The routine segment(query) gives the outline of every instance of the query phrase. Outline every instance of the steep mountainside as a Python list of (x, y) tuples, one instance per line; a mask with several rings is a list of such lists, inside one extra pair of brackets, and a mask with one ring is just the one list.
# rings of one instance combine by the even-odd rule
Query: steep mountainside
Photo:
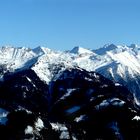
[[(140, 59), (139, 46), (135, 45), (127, 46), (117, 46), (110, 44), (96, 50), (90, 50), (79, 47), (76, 47), (69, 51), (62, 52), (58, 51), (53, 51), (47, 48), (40, 47), (33, 49), (25, 48), (3, 47), (0, 48), (0, 123), (0, 135), (3, 140), (33, 140), (37, 139), (42, 140), (56, 140), (60, 139), (81, 140), (95, 140), (99, 139), (108, 140), (135, 140), (140, 139), (139, 131), (140, 127), (140, 107), (139, 103), (140, 99), (139, 89), (140, 77)], [(122, 86), (123, 83), (126, 87)]]
[(88, 71), (95, 71), (114, 81), (124, 85), (125, 86), (133, 93), (135, 98), (135, 102), (139, 105), (140, 105), (140, 93), (139, 95), (140, 87), (140, 46), (133, 44), (129, 46), (117, 46), (113, 44), (108, 44), (103, 47), (96, 50), (91, 50), (85, 49), (81, 47), (76, 47), (69, 51), (62, 52), (58, 51), (54, 51), (47, 48), (40, 47), (33, 49), (25, 48), (3, 47), (0, 48), (0, 78), (1, 82), (3, 79), (3, 75), (8, 73), (9, 72), (16, 72), (28, 69), (30, 69), (34, 70), (41, 80), (46, 82), (48, 85), (51, 80), (58, 71), (63, 71), (68, 68), (80, 67)]
[(62, 71), (62, 69), (56, 70), (57, 71), (51, 81), (47, 84), (42, 81), (32, 69), (19, 71), (15, 73), (9, 73), (3, 76), (3, 80), (0, 85), (0, 135), (3, 140), (22, 140), (20, 139), (29, 140), (33, 140), (37, 139), (42, 140), (56, 140), (60, 139), (67, 140), (65, 139), (74, 140), (95, 140), (99, 139), (108, 140), (108, 139), (113, 140), (136, 140), (140, 138), (139, 131), (140, 126), (139, 123), (140, 118), (139, 115), (139, 110), (135, 104), (133, 95), (124, 87), (117, 83), (114, 83), (99, 74), (95, 72), (89, 72), (83, 69), (77, 67), (73, 68), (68, 68)]

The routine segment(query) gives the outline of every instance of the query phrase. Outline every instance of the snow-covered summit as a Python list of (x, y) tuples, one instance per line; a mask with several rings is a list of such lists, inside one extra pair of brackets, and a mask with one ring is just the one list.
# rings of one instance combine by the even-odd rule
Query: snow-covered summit
[[(17, 48), (10, 46), (4, 46), (0, 48), (0, 68), (5, 70), (1, 72), (3, 73), (2, 74), (6, 72), (7, 71), (14, 71), (18, 69), (24, 68), (28, 68), (32, 66), (36, 61), (36, 58), (39, 56), (35, 53), (34, 53), (32, 49), (24, 47)], [(0, 75), (1, 78), (3, 76), (1, 75)]]
[(6, 59), (8, 60), (9, 58), (9, 60), (12, 59), (24, 58), (28, 58), (36, 55), (34, 53), (30, 48), (27, 48), (23, 47), (17, 48), (10, 46), (4, 46), (0, 48), (0, 58), (7, 60)]
[(91, 50), (87, 49), (77, 46), (73, 48), (70, 52), (70, 53), (79, 54), (93, 54), (93, 52)]
[(115, 50), (118, 49), (118, 46), (117, 46), (113, 44), (107, 44), (102, 47), (98, 49), (97, 49), (93, 51), (99, 55), (103, 55), (107, 53), (109, 51)]
[(44, 54), (51, 53), (53, 51), (51, 49), (44, 47), (39, 46), (39, 47), (34, 48), (33, 51), (35, 53), (38, 55), (43, 55)]
[(111, 44), (107, 44), (102, 47), (98, 49), (92, 51), (99, 55), (105, 55), (109, 52), (116, 53), (114, 54), (122, 52), (127, 51), (130, 53), (135, 53), (139, 50), (140, 46), (136, 45), (137, 44), (125, 45), (117, 45)]

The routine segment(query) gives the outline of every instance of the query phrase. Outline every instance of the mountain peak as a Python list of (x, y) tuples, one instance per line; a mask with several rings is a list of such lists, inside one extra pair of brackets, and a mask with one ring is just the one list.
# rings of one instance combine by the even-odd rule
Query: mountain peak
[(83, 48), (79, 46), (75, 46), (70, 52), (70, 53), (79, 54), (91, 54), (94, 53), (90, 50)]
[(113, 44), (107, 44), (102, 47), (98, 49), (94, 50), (94, 52), (100, 55), (102, 55), (106, 54), (107, 50), (108, 51), (114, 50), (118, 48), (119, 47)]
[(35, 48), (34, 47), (33, 52), (34, 52), (39, 55), (44, 55), (42, 54), (50, 53), (52, 50), (48, 48), (39, 46)]
[(103, 48), (114, 49), (118, 47), (114, 44), (113, 43), (109, 44), (105, 44), (103, 47)]

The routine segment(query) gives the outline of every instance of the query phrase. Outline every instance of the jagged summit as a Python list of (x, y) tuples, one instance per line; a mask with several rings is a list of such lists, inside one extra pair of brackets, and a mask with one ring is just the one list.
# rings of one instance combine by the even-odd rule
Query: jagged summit
[(34, 52), (38, 55), (43, 55), (44, 54), (51, 53), (53, 51), (51, 49), (44, 47), (39, 46), (35, 48), (31, 50), (33, 50), (33, 52)]
[(98, 49), (94, 50), (93, 51), (99, 55), (104, 55), (108, 52), (111, 51), (115, 51), (123, 47), (124, 46), (119, 46), (112, 44), (107, 44), (102, 47)]
[(119, 53), (120, 52), (127, 51), (131, 52), (129, 51), (133, 51), (133, 52), (139, 48), (139, 46), (135, 44), (127, 45), (117, 45), (111, 44), (107, 44), (102, 47), (98, 49), (92, 51), (99, 55), (104, 55), (108, 52)]
[(70, 52), (70, 53), (79, 54), (92, 54), (94, 53), (90, 50), (83, 48), (79, 46), (77, 46), (73, 48)]

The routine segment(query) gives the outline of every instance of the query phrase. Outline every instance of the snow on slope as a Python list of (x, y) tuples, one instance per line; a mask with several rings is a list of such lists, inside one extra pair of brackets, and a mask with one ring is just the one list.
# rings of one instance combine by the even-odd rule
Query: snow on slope
[(118, 45), (120, 46), (117, 46), (113, 44), (108, 44), (100, 48), (92, 51), (81, 47), (75, 47), (70, 51), (62, 52), (58, 51), (54, 51), (50, 49), (42, 47), (38, 47), (34, 49), (24, 48), (5, 47), (1, 47), (0, 50), (0, 74), (1, 76), (8, 71), (12, 71), (28, 68), (30, 68), (35, 71), (38, 76), (44, 81), (48, 83), (52, 80), (54, 75), (59, 73), (67, 68), (79, 67), (84, 69), (88, 71), (96, 71), (108, 78), (116, 82), (126, 85), (136, 96), (137, 97), (139, 96), (139, 100), (140, 102), (140, 96), (139, 94), (140, 88), (140, 46), (133, 44), (129, 46), (124, 45), (124, 46)]
[(79, 67), (84, 69), (88, 71), (96, 71), (115, 82), (120, 83), (128, 87), (129, 90), (134, 93), (134, 94), (137, 104), (139, 104), (140, 100), (140, 94), (139, 96), (140, 86), (140, 52), (140, 47), (136, 45), (133, 44), (129, 46), (118, 46), (112, 44), (106, 45), (102, 48), (97, 49), (99, 50), (93, 50), (93, 51), (78, 47), (73, 48), (71, 51), (63, 52), (46, 51), (38, 60), (37, 62), (32, 68), (38, 75), (41, 79), (47, 83), (49, 83), (53, 78), (54, 74), (58, 74), (59, 76), (59, 73), (67, 68), (72, 67)]
[(8, 46), (0, 48), (0, 65), (6, 67), (6, 69), (10, 70), (14, 70), (26, 67), (32, 67), (33, 70), (38, 74), (40, 78), (48, 83), (51, 78), (53, 77), (53, 73), (58, 71), (60, 69), (64, 69), (68, 67), (78, 66), (89, 71), (96, 71), (101, 72), (99, 71), (105, 70), (111, 74), (112, 76), (116, 74), (118, 74), (123, 78), (125, 78), (126, 73), (127, 74), (133, 77), (135, 75), (139, 75), (140, 73), (139, 68), (140, 70), (140, 57), (139, 53), (140, 49), (137, 45), (132, 44), (131, 46), (116, 46), (113, 44), (109, 44), (111, 45), (105, 45), (104, 47), (93, 51), (79, 47), (76, 47), (71, 50), (72, 51), (64, 52), (53, 51), (50, 49), (42, 47), (38, 47), (32, 50), (28, 48), (20, 48), (8, 47)]
[[(117, 82), (126, 85), (129, 89), (130, 91), (134, 93), (137, 104), (139, 104), (140, 100), (140, 94), (139, 96), (140, 86), (140, 52), (140, 47), (136, 45), (133, 44), (129, 46), (118, 46), (111, 44), (110, 45), (106, 45), (98, 50), (92, 52), (92, 51), (79, 47), (75, 47), (75, 48), (68, 52), (53, 52), (55, 51), (45, 53), (44, 55), (40, 57), (37, 63), (32, 69), (37, 73), (40, 78), (48, 83), (52, 79), (54, 74), (58, 73), (59, 75), (59, 72), (64, 70), (69, 67), (79, 67), (87, 70), (88, 71), (96, 71), (108, 78), (109, 78), (115, 82)], [(100, 55), (99, 53), (100, 50)]]
[(107, 68), (106, 70), (113, 76), (114, 71), (122, 77), (125, 77), (126, 72), (132, 76), (136, 74), (140, 74), (140, 59), (139, 50), (140, 48), (136, 45), (132, 44), (131, 46), (117, 46), (113, 44), (109, 44), (111, 45), (106, 45), (102, 48), (93, 51), (79, 47), (74, 47), (71, 51), (65, 52), (59, 52), (53, 51), (50, 49), (42, 47), (38, 47), (32, 50), (28, 48), (16, 48), (7, 46), (5, 47), (1, 47), (0, 50), (0, 66), (4, 65), (8, 70), (14, 70), (26, 67), (31, 67), (32, 65), (32, 69), (40, 76), (42, 80), (49, 82), (49, 81), (53, 76), (53, 72), (57, 69), (64, 69), (67, 67), (71, 67), (76, 66), (80, 67), (89, 71), (99, 71), (100, 73), (101, 69), (103, 69)]
[[(112, 44), (108, 46), (106, 46), (97, 50), (94, 51), (98, 53), (96, 55), (92, 55), (92, 56), (88, 54), (86, 56), (80, 57), (75, 57), (73, 60), (73, 62), (77, 64), (80, 67), (89, 71), (99, 71), (99, 72), (104, 69), (105, 70), (109, 72), (109, 73), (113, 75), (116, 74), (113, 72), (117, 72), (115, 73), (118, 74), (123, 78), (125, 78), (125, 75), (128, 74), (128, 75), (133, 77), (133, 76), (138, 74), (139, 76), (140, 72), (139, 70), (140, 68), (140, 55), (136, 54), (134, 50), (135, 49), (136, 51), (136, 48), (129, 47), (125, 46), (116, 46)], [(136, 46), (134, 47), (139, 47), (137, 46)], [(99, 54), (100, 51), (100, 56)]]
[(87, 49), (77, 46), (73, 48), (70, 52), (70, 53), (79, 54), (93, 54), (93, 52)]
[(0, 50), (0, 63), (1, 69), (5, 69), (5, 71), (13, 71), (17, 69), (19, 69), (25, 67), (30, 67), (34, 62), (35, 64), (35, 60), (37, 56), (37, 54), (36, 54), (29, 48), (23, 48), (25, 47), (20, 48), (16, 48), (9, 46), (5, 46), (7, 47), (1, 47)]
[(37, 74), (41, 79), (47, 83), (49, 83), (55, 74), (57, 74), (61, 71), (65, 70), (67, 68), (75, 66), (73, 65), (72, 64), (72, 57), (73, 55), (68, 54), (70, 53), (57, 52), (52, 51), (48, 52), (45, 52), (42, 56), (38, 58), (38, 60), (34, 65), (32, 68)]

